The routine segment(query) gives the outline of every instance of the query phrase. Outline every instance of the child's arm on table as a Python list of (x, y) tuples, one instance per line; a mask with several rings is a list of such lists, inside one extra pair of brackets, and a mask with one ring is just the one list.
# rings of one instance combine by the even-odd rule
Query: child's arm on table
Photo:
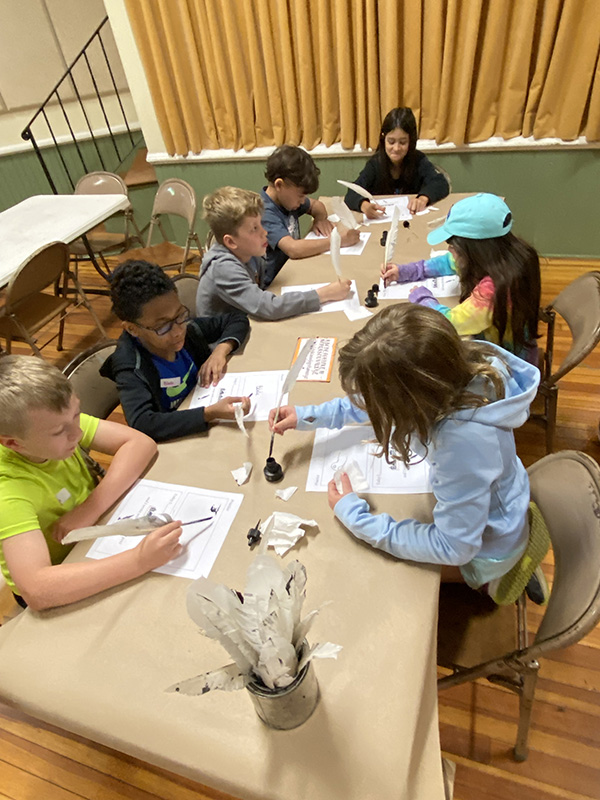
[(308, 212), (313, 218), (313, 224), (310, 229), (323, 236), (329, 236), (334, 227), (328, 219), (327, 210), (325, 206), (321, 201), (310, 198), (310, 206)]
[(32, 609), (38, 611), (75, 602), (138, 577), (180, 555), (183, 549), (179, 543), (181, 532), (180, 522), (174, 521), (151, 532), (133, 549), (104, 559), (55, 565), (51, 564), (46, 542), (41, 531), (35, 530), (13, 536), (3, 540), (3, 549), (8, 568), (20, 594)]
[(287, 430), (295, 429), (304, 430), (313, 430), (320, 427), (338, 429), (347, 424), (368, 422), (368, 416), (365, 412), (353, 405), (348, 397), (334, 399), (319, 405), (299, 406), (281, 406), (279, 410), (278, 421), (274, 426), (276, 409), (271, 410), (269, 416), (269, 423), (270, 429), (281, 435)]
[(228, 361), (229, 357), (247, 338), (250, 327), (247, 317), (241, 312), (238, 311), (207, 318), (199, 318), (194, 321), (203, 332), (208, 343), (218, 342), (213, 349), (211, 354), (199, 369), (198, 383), (205, 388), (212, 384), (217, 385), (227, 372)]
[[(296, 239), (291, 236), (284, 236), (278, 241), (277, 245), (290, 259), (301, 259), (306, 258), (326, 252), (330, 247), (329, 232), (323, 238), (311, 239)], [(355, 229), (350, 230), (342, 227), (340, 231), (340, 239), (341, 247), (351, 246), (357, 243), (360, 239), (359, 231)]]
[(456, 264), (454, 259), (449, 252), (430, 259), (418, 261), (400, 265), (390, 262), (382, 266), (381, 273), (385, 286), (391, 282), (398, 282), (402, 283), (418, 281), (433, 277), (456, 274)]

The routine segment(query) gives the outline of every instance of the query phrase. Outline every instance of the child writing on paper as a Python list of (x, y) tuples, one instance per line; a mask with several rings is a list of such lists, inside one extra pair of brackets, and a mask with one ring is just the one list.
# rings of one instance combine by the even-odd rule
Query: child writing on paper
[[(446, 197), (450, 189), (446, 178), (423, 153), (416, 149), (418, 137), (416, 120), (411, 108), (401, 107), (390, 111), (383, 120), (377, 150), (364, 167), (355, 182), (373, 194), (387, 195), (398, 194), (415, 194), (408, 204), (409, 212), (414, 213), (421, 211), (428, 205)], [(352, 190), (348, 190), (345, 200), (350, 209), (363, 212), (368, 219), (376, 219), (384, 214), (384, 208), (371, 202)]]
[(502, 199), (492, 194), (479, 194), (464, 199), (453, 205), (443, 225), (429, 233), (428, 242), (434, 246), (447, 239), (449, 252), (429, 260), (400, 265), (390, 263), (382, 267), (383, 282), (409, 282), (442, 275), (459, 274), (461, 287), (460, 303), (451, 309), (438, 302), (427, 287), (415, 287), (409, 294), (410, 301), (436, 309), (448, 318), (462, 336), (470, 335), (499, 345), (533, 364), (538, 365), (537, 333), (541, 286), (539, 258), (535, 249), (512, 233), (512, 214)]
[(102, 375), (116, 382), (122, 407), (128, 424), (158, 441), (162, 441), (206, 431), (211, 421), (234, 419), (234, 403), (241, 402), (245, 414), (250, 408), (249, 398), (223, 397), (213, 405), (174, 412), (199, 381), (202, 386), (216, 385), (226, 372), (229, 357), (249, 335), (248, 319), (238, 311), (220, 315), (193, 318), (191, 312), (180, 301), (175, 284), (158, 266), (148, 262), (130, 260), (118, 267), (111, 276), (111, 296), (114, 314), (122, 321), (123, 330), (114, 352), (99, 369)]
[(267, 248), (267, 234), (261, 223), (263, 204), (259, 195), (253, 192), (232, 187), (223, 187), (203, 199), (204, 216), (217, 241), (203, 257), (197, 300), (198, 312), (207, 315), (239, 310), (258, 320), (277, 320), (317, 311), (323, 303), (345, 299), (350, 291), (351, 281), (343, 279), (314, 290), (289, 292), (280, 296), (266, 290), (265, 265), (263, 257)]
[[(75, 602), (138, 577), (181, 555), (181, 522), (173, 522), (156, 529), (131, 550), (105, 559), (65, 564), (61, 563), (72, 548), (60, 544), (65, 535), (72, 530), (93, 525), (124, 493), (144, 471), (157, 452), (155, 443), (143, 434), (126, 426), (80, 414), (79, 401), (66, 377), (55, 367), (38, 358), (5, 355), (0, 358), (0, 563), (3, 575), (20, 605), (40, 610)], [(82, 456), (81, 447), (94, 449), (113, 457), (105, 476), (96, 487)]]
[(400, 459), (406, 466), (414, 456), (429, 459), (432, 490), (437, 501), (430, 524), (411, 519), (395, 520), (386, 514), (372, 515), (366, 502), (353, 493), (348, 475), (343, 475), (341, 493), (332, 480), (329, 485), (329, 503), (336, 516), (358, 538), (397, 557), (418, 562), (441, 564), (443, 580), (465, 580), (473, 589), (498, 580), (520, 561), (528, 542), (529, 481), (524, 467), (516, 454), (513, 430), (525, 421), (539, 382), (538, 369), (490, 344), (462, 341), (451, 324), (433, 310), (410, 304), (399, 304), (383, 309), (339, 351), (340, 379), (348, 396), (314, 406), (281, 408), (277, 424), (271, 411), (270, 424), (277, 434), (289, 429), (340, 428), (345, 424), (371, 422), (386, 460)]
[[(311, 156), (301, 148), (284, 144), (275, 150), (267, 160), (265, 176), (269, 184), (260, 191), (264, 207), (262, 223), (267, 233), (268, 243), (263, 285), (268, 286), (289, 258), (296, 259), (306, 258), (326, 252), (329, 248), (329, 236), (333, 227), (327, 218), (326, 206), (320, 201), (307, 197), (318, 190), (320, 172)], [(310, 239), (300, 239), (299, 217), (307, 213), (313, 217), (312, 231), (326, 238)], [(341, 232), (341, 246), (355, 245), (359, 240), (359, 230), (352, 229)]]

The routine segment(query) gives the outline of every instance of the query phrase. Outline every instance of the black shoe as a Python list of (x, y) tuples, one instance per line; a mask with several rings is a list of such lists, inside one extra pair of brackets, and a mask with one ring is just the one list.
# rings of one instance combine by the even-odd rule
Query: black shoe
[(538, 605), (544, 605), (548, 602), (549, 594), (549, 590), (541, 565), (539, 565), (532, 575), (527, 585), (525, 590), (528, 597), (532, 602)]

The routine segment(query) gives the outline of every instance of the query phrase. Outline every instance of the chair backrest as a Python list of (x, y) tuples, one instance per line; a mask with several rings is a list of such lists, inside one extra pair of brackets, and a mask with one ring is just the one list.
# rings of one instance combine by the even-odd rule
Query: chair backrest
[(42, 291), (53, 283), (67, 270), (69, 262), (69, 248), (64, 242), (55, 242), (44, 246), (34, 253), (18, 270), (11, 279), (6, 290), (5, 311), (9, 314), (15, 306), (26, 299)]
[(600, 468), (594, 460), (582, 453), (574, 451), (561, 451), (541, 459), (528, 469), (532, 498), (540, 509), (548, 527), (555, 561), (554, 577), (550, 599), (543, 619), (536, 634), (533, 649), (540, 652), (566, 646), (578, 640), (600, 620)]
[(118, 175), (110, 172), (100, 171), (85, 174), (78, 182), (74, 190), (74, 194), (121, 194), (128, 195), (128, 189), (123, 179)]
[(159, 187), (156, 193), (153, 205), (152, 216), (153, 217), (163, 214), (171, 214), (179, 216), (183, 218), (188, 222), (189, 230), (193, 230), (195, 223), (197, 206), (195, 193), (192, 187), (186, 181), (179, 179), (166, 179)]
[(591, 271), (579, 277), (563, 289), (548, 308), (559, 314), (568, 324), (573, 340), (569, 351), (557, 370), (544, 380), (551, 385), (555, 383), (584, 359), (596, 346), (600, 340), (600, 271)]
[(80, 400), (81, 410), (85, 413), (103, 419), (107, 418), (119, 403), (119, 395), (115, 382), (100, 375), (99, 370), (103, 363), (116, 349), (116, 341), (107, 341), (94, 345), (81, 353), (64, 368), (63, 373), (73, 385), (74, 389)]
[(196, 300), (198, 288), (200, 280), (198, 276), (184, 273), (176, 276), (172, 279), (175, 283), (180, 300), (190, 311), (193, 316), (197, 316), (196, 305)]
[(452, 192), (452, 184), (451, 179), (449, 174), (444, 168), (434, 164), (434, 167), (436, 171), (437, 172), (445, 177), (448, 183), (449, 188), (449, 192)]

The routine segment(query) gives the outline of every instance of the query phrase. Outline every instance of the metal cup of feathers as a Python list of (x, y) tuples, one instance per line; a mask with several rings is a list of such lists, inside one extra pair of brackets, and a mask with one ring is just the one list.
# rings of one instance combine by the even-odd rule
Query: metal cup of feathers
[(244, 594), (201, 577), (190, 586), (187, 597), (188, 612), (203, 634), (220, 642), (234, 661), (223, 668), (202, 674), (169, 687), (168, 691), (189, 695), (201, 695), (216, 689), (228, 691), (247, 688), (259, 717), (268, 726), (279, 729), (292, 729), (306, 721), (315, 709), (319, 698), (319, 688), (311, 660), (317, 658), (336, 658), (341, 646), (330, 643), (307, 645), (306, 636), (317, 614), (318, 608), (302, 616), (302, 605), (305, 597), (306, 569), (299, 561), (292, 561), (286, 566), (270, 555), (260, 554), (254, 560), (247, 571), (246, 586)]

